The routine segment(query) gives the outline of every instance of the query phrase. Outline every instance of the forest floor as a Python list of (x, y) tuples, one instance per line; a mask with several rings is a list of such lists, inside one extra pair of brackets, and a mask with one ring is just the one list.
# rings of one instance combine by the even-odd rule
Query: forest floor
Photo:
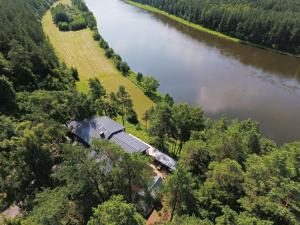
[[(50, 10), (49, 10), (42, 19), (42, 23), (44, 32), (49, 39), (60, 61), (65, 62), (68, 66), (76, 68), (79, 74), (80, 82), (77, 83), (78, 90), (84, 92), (88, 91), (88, 81), (90, 78), (97, 77), (108, 93), (117, 91), (120, 85), (124, 86), (130, 95), (133, 102), (134, 108), (138, 115), (140, 121), (146, 110), (155, 105), (154, 102), (147, 97), (140, 88), (127, 78), (125, 77), (116, 69), (111, 60), (106, 59), (104, 50), (100, 48), (98, 42), (93, 39), (91, 30), (87, 28), (76, 32), (72, 31), (65, 32), (61, 32), (53, 22)], [(56, 3), (61, 2), (65, 4), (71, 4), (71, 0), (61, 0)]]

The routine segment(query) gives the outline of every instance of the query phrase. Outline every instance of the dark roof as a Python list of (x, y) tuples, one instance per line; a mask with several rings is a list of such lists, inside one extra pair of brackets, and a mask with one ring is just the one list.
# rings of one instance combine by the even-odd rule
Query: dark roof
[(105, 139), (113, 142), (123, 148), (126, 152), (131, 153), (138, 152), (142, 152), (148, 149), (150, 147), (140, 140), (124, 132), (124, 127), (116, 122), (107, 117), (96, 117), (91, 119), (87, 119), (80, 122), (76, 121), (72, 121), (68, 126), (72, 133), (73, 133), (80, 138), (87, 144), (91, 144), (92, 139)]
[(161, 152), (154, 148), (137, 138), (131, 135), (124, 132), (125, 127), (105, 116), (102, 117), (96, 117), (78, 122), (79, 121), (73, 121), (68, 124), (68, 127), (71, 131), (74, 134), (87, 144), (91, 146), (91, 141), (94, 139), (105, 139), (113, 142), (123, 148), (126, 152), (131, 153), (137, 153), (146, 151), (147, 154), (153, 157), (158, 161), (172, 170), (175, 170), (176, 166), (176, 161), (169, 156)]
[(101, 134), (103, 134), (104, 139), (110, 139), (112, 135), (116, 133), (121, 132), (124, 130), (124, 126), (123, 126), (107, 117), (103, 116), (105, 117), (95, 117), (90, 119), (86, 119), (82, 121), (73, 121), (68, 124), (68, 127), (71, 131), (73, 133), (84, 141), (85, 143), (90, 145), (92, 140), (93, 139), (97, 138), (101, 138)]
[(124, 132), (120, 132), (113, 135), (110, 140), (111, 141), (120, 146), (127, 152), (130, 153), (137, 153), (142, 152), (148, 149), (149, 147), (149, 146), (143, 143), (143, 142), (136, 138)]

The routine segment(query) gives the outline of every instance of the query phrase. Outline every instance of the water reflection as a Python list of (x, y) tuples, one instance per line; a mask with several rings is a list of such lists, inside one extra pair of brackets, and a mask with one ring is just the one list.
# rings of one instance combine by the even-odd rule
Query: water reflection
[(160, 14), (152, 13), (152, 18), (158, 20), (166, 25), (175, 28), (179, 32), (183, 33), (203, 43), (209, 47), (217, 48), (220, 52), (220, 53), (227, 57), (230, 57), (236, 60), (245, 65), (254, 67), (261, 70), (266, 73), (272, 73), (278, 76), (281, 76), (285, 78), (292, 78), (297, 79), (300, 83), (300, 59), (295, 57), (280, 54), (269, 51), (264, 50), (266, 49), (255, 48), (251, 46), (244, 44), (239, 44), (217, 37), (211, 35), (207, 33), (198, 31), (190, 27), (184, 25), (168, 18)]
[(160, 92), (172, 94), (177, 102), (186, 102), (203, 107), (204, 111), (211, 117), (217, 118), (226, 113), (229, 117), (242, 119), (253, 118), (261, 123), (264, 134), (278, 142), (292, 141), (300, 138), (300, 59), (229, 41), (198, 31), (157, 14), (150, 13), (126, 4), (119, 0), (86, 0), (89, 7), (96, 16), (101, 34), (109, 43), (129, 64), (134, 70), (155, 76), (161, 83)]

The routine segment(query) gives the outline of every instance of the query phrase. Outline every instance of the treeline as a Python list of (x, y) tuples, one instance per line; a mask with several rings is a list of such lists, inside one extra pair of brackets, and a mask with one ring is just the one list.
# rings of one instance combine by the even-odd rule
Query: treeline
[(214, 224), (222, 225), (241, 224), (281, 225), (279, 224), (295, 225), (300, 223), (299, 209), (300, 185), (300, 172), (298, 168), (300, 152), (300, 142), (278, 146), (272, 141), (265, 138), (261, 135), (259, 124), (251, 120), (239, 121), (229, 121), (225, 117), (217, 121), (204, 118), (200, 111), (184, 104), (175, 105), (171, 102), (165, 102), (148, 111), (149, 131), (157, 140), (153, 144), (170, 152), (181, 153), (175, 171), (165, 180), (163, 192), (171, 217), (171, 222), (162, 223), (168, 225), (187, 224), (185, 225), (201, 224), (205, 225)]
[(260, 0), (256, 1), (248, 0), (175, 0), (133, 0), (133, 1), (152, 6), (189, 21), (220, 32), (240, 39), (240, 40), (295, 54), (300, 54), (300, 6), (298, 1), (292, 0), (280, 1), (282, 0)]
[[(0, 212), (15, 204), (21, 208), (22, 216), (11, 221), (0, 221), (10, 225), (64, 225), (68, 224), (89, 225), (141, 225), (145, 223), (140, 211), (141, 197), (138, 193), (143, 193), (143, 201), (154, 203), (166, 202), (164, 208), (170, 222), (162, 223), (167, 225), (220, 224), (266, 224), (299, 224), (300, 192), (300, 143), (295, 143), (279, 146), (261, 136), (259, 125), (255, 122), (250, 120), (240, 122), (229, 121), (225, 118), (215, 121), (205, 118), (201, 109), (183, 104), (175, 104), (171, 96), (166, 95), (157, 106), (147, 111), (143, 118), (147, 124), (146, 130), (151, 137), (151, 144), (179, 158), (177, 169), (165, 181), (162, 189), (155, 199), (150, 198), (149, 188), (153, 181), (153, 171), (148, 167), (149, 160), (146, 156), (126, 153), (118, 147), (110, 143), (98, 141), (94, 142), (92, 148), (87, 148), (78, 143), (72, 143), (68, 135), (66, 124), (73, 120), (81, 120), (97, 115), (104, 115), (129, 121), (134, 124), (138, 123), (131, 98), (122, 85), (116, 93), (106, 93), (99, 80), (93, 79), (89, 81), (89, 92), (80, 94), (75, 88), (75, 81), (79, 79), (76, 69), (70, 69), (59, 63), (41, 28), (40, 17), (49, 6), (50, 2), (46, 0), (14, 1), (0, 1), (0, 13), (3, 30), (1, 34), (0, 123)], [(137, 82), (143, 83), (146, 79), (141, 73), (136, 76)], [(25, 82), (29, 73), (36, 78), (31, 82)], [(147, 91), (152, 91), (158, 85), (154, 82)], [(110, 171), (105, 170), (110, 165)]]
[[(119, 148), (109, 143), (95, 143), (93, 149), (98, 155), (107, 154), (115, 165), (108, 175), (100, 168), (106, 168), (107, 161), (91, 158), (91, 150), (81, 145), (75, 146), (71, 144), (67, 134), (66, 124), (73, 120), (81, 120), (97, 115), (107, 115), (113, 118), (120, 117), (133, 123), (137, 123), (137, 116), (133, 109), (133, 104), (125, 88), (121, 86), (118, 92), (107, 94), (97, 79), (89, 81), (90, 90), (87, 94), (76, 92), (75, 83), (79, 79), (77, 70), (59, 63), (50, 44), (42, 31), (40, 19), (52, 2), (46, 0), (40, 1), (35, 0), (29, 1), (15, 0), (17, 1), (1, 1), (0, 10), (2, 28), (1, 35), (0, 119), (0, 212), (15, 204), (21, 209), (22, 217), (10, 221), (2, 220), (0, 214), (0, 224), (27, 224), (34, 225), (57, 224), (87, 224), (90, 219), (90, 224), (95, 224), (103, 218), (97, 215), (117, 216), (124, 221), (117, 212), (124, 211), (124, 217), (129, 216), (125, 224), (132, 224), (136, 219), (136, 223), (143, 224), (144, 220), (135, 207), (140, 200), (135, 191), (137, 186), (143, 191), (145, 198), (154, 201), (149, 196), (148, 190), (153, 178), (148, 167), (148, 159), (141, 155), (131, 155), (127, 154)], [(111, 204), (116, 205), (116, 213), (112, 215), (106, 210), (111, 210)], [(92, 211), (99, 206), (99, 210)]]
[[(101, 115), (106, 114), (113, 118), (119, 116), (132, 122), (137, 122), (136, 114), (132, 108), (132, 102), (124, 87), (120, 87), (119, 91), (108, 96), (98, 80), (89, 81), (90, 92), (86, 94), (77, 92), (75, 88), (75, 81), (79, 79), (76, 69), (69, 69), (64, 65), (59, 63), (51, 46), (43, 34), (40, 21), (41, 16), (50, 6), (51, 2), (38, 0), (27, 1), (17, 0), (15, 1), (1, 1), (0, 10), (2, 28), (1, 35), (0, 117), (0, 212), (15, 204), (22, 209), (22, 217), (12, 221), (3, 221), (0, 214), (0, 223), (9, 224), (86, 224), (93, 214), (93, 208), (111, 198), (111, 202), (116, 202), (117, 211), (124, 210), (131, 216), (129, 222), (136, 219), (141, 225), (144, 221), (133, 204), (128, 204), (124, 201), (135, 203), (139, 200), (132, 188), (137, 186), (144, 190), (144, 195), (148, 196), (148, 188), (153, 179), (147, 165), (148, 160), (144, 156), (128, 155), (117, 147), (108, 143), (95, 143), (94, 149), (98, 148), (103, 154), (107, 151), (116, 166), (104, 178), (102, 169), (108, 163), (102, 160), (98, 162), (90, 157), (92, 151), (82, 146), (70, 145), (65, 124), (72, 120), (81, 120), (97, 114)], [(99, 209), (99, 213), (104, 212), (108, 216), (107, 206), (103, 204)], [(97, 210), (91, 225), (97, 219)], [(133, 180), (128, 174), (137, 178)], [(109, 200), (106, 204), (111, 208)]]
[[(0, 8), (1, 12), (0, 17), (1, 32), (0, 33), (0, 68), (1, 82), (5, 87), (1, 91), (5, 89), (9, 90), (11, 85), (16, 91), (29, 91), (41, 88), (44, 89), (61, 89), (67, 83), (68, 75), (60, 76), (64, 73), (63, 69), (58, 67), (58, 62), (48, 41), (44, 36), (39, 20), (47, 8), (52, 2), (51, 0), (47, 0), (36, 2), (35, 0), (23, 1), (19, 0), (11, 1), (7, 1), (1, 0)], [(4, 95), (1, 94), (2, 101), (11, 101), (8, 99), (4, 99)], [(2, 108), (5, 104), (1, 104)]]

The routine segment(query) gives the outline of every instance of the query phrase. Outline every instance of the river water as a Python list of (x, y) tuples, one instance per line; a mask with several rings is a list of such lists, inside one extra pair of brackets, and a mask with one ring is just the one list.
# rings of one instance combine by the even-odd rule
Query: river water
[(264, 135), (280, 143), (300, 140), (300, 59), (283, 55), (269, 51), (219, 38), (209, 34), (195, 30), (163, 16), (146, 11), (127, 4), (119, 0), (85, 0), (88, 6), (97, 19), (100, 33), (114, 50), (127, 62), (134, 71), (139, 72), (156, 77), (161, 84), (159, 89), (160, 93), (168, 93), (172, 95), (176, 102), (187, 102), (192, 105), (201, 106), (207, 115), (213, 118), (218, 118), (224, 114), (231, 118), (245, 119), (251, 118), (260, 122)]

